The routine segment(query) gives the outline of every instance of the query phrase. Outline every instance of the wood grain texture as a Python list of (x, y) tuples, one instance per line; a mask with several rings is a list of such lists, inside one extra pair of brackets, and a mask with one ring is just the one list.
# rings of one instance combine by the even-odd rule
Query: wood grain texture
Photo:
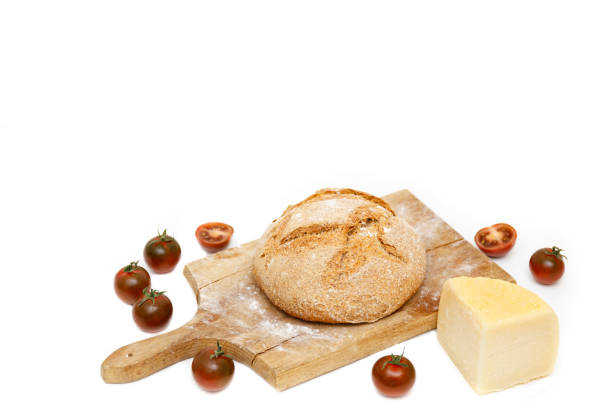
[(184, 273), (197, 298), (198, 309), (193, 319), (178, 329), (125, 346), (112, 353), (103, 363), (101, 369), (103, 379), (110, 383), (123, 383), (137, 380), (184, 359), (192, 357), (202, 348), (211, 347), (219, 340), (224, 348), (237, 360), (253, 369), (278, 390), (283, 390), (333, 370), (427, 331), (435, 328), (440, 290), (445, 280), (455, 276), (486, 276), (514, 282), (513, 278), (464, 239), (445, 222), (406, 189), (384, 197), (398, 215), (405, 218), (418, 232), (427, 251), (427, 273), (422, 287), (407, 303), (394, 313), (373, 323), (355, 324), (329, 324), (308, 322), (293, 318), (272, 305), (253, 280), (251, 259), (255, 248), (255, 241), (192, 262), (185, 266)]

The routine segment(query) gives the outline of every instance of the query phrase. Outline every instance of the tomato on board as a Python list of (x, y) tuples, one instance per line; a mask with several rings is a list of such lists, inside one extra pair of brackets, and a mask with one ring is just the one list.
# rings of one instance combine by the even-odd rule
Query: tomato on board
[(233, 376), (234, 370), (234, 363), (232, 359), (227, 356), (217, 340), (217, 349), (205, 349), (199, 352), (194, 358), (192, 362), (192, 371), (195, 381), (204, 389), (213, 392), (220, 391), (226, 387), (230, 382)]
[(230, 225), (218, 222), (211, 222), (209, 223), (203, 224), (198, 227), (195, 234), (201, 246), (209, 252), (215, 252), (224, 249), (228, 245), (233, 234), (234, 230)]
[(148, 273), (144, 268), (138, 265), (138, 261), (132, 262), (118, 271), (115, 276), (114, 283), (114, 288), (117, 295), (124, 302), (131, 305), (135, 303), (142, 295), (144, 290), (150, 287), (151, 283), (150, 275)]
[(404, 395), (411, 389), (414, 384), (416, 375), (414, 367), (410, 361), (404, 357), (402, 352), (402, 355), (387, 355), (377, 360), (372, 369), (372, 379), (377, 389), (384, 395), (390, 397), (399, 397)]
[(513, 247), (516, 241), (517, 235), (516, 230), (508, 224), (503, 223), (499, 223), (491, 226), (480, 229), (476, 234), (474, 239), (479, 249), (487, 255), (491, 257), (501, 257), (508, 253)]
[(177, 241), (172, 236), (168, 236), (165, 229), (162, 233), (148, 241), (144, 249), (144, 259), (153, 271), (159, 274), (164, 274), (172, 271), (179, 261), (181, 254), (181, 248)]
[(555, 283), (564, 275), (565, 265), (563, 258), (567, 258), (565, 255), (561, 254), (562, 249), (555, 246), (551, 248), (542, 248), (536, 251), (531, 257), (529, 263), (530, 269), (536, 281), (542, 284), (550, 285)]
[(173, 307), (171, 302), (168, 297), (163, 294), (166, 292), (162, 292), (152, 289), (145, 289), (142, 296), (137, 303), (134, 304), (132, 312), (133, 318), (140, 329), (146, 332), (157, 332), (163, 330), (168, 324), (172, 315)]

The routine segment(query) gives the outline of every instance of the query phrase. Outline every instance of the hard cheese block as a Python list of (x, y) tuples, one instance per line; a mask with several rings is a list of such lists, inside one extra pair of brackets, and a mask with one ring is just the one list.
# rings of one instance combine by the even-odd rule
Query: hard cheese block
[(552, 308), (535, 294), (515, 284), (500, 280), (481, 277), (457, 277), (446, 281), (442, 290), (438, 312), (437, 333), (439, 342), (468, 382), (477, 393), (482, 394), (500, 390), (541, 377), (548, 375), (552, 372), (557, 355), (559, 330), (557, 317)]

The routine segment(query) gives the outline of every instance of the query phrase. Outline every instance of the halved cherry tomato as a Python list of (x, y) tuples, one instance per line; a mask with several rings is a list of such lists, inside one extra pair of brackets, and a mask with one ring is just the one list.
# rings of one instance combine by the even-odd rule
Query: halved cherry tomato
[(225, 248), (229, 243), (234, 231), (230, 225), (218, 222), (210, 222), (199, 226), (196, 231), (196, 237), (203, 248), (209, 252), (216, 252)]
[(479, 249), (490, 257), (501, 257), (508, 253), (513, 247), (516, 241), (517, 235), (516, 230), (510, 225), (503, 223), (499, 223), (491, 226), (483, 228), (477, 232), (474, 239)]

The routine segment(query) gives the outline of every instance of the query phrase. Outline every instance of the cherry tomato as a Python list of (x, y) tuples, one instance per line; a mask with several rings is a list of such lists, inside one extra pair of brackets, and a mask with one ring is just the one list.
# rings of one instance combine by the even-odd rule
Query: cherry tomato
[(115, 276), (114, 283), (114, 288), (117, 295), (124, 302), (131, 305), (135, 303), (142, 295), (144, 290), (150, 287), (151, 283), (150, 276), (144, 268), (138, 265), (138, 261), (131, 263), (119, 270)]
[(234, 363), (232, 359), (228, 357), (222, 349), (217, 340), (217, 349), (206, 349), (199, 352), (194, 358), (192, 364), (192, 371), (195, 381), (204, 389), (213, 392), (222, 390), (229, 384), (233, 376), (234, 370)]
[(377, 360), (372, 369), (372, 378), (375, 385), (382, 394), (389, 397), (399, 397), (404, 395), (411, 389), (414, 384), (416, 375), (414, 367), (410, 361), (404, 357), (402, 352), (402, 355), (388, 355)]
[(166, 293), (151, 289), (145, 289), (141, 298), (134, 304), (132, 312), (133, 318), (140, 329), (146, 332), (157, 332), (163, 330), (169, 322), (172, 315), (173, 309), (172, 304), (168, 297), (163, 294)]
[(177, 241), (172, 237), (166, 234), (166, 229), (164, 232), (148, 241), (144, 249), (144, 259), (153, 271), (160, 274), (164, 274), (172, 271), (179, 261), (181, 254), (181, 249)]
[(196, 236), (201, 246), (209, 252), (216, 252), (225, 248), (229, 243), (234, 231), (230, 225), (218, 222), (210, 222), (199, 226), (196, 230)]
[(498, 223), (491, 226), (483, 228), (477, 232), (474, 239), (479, 249), (487, 255), (491, 257), (501, 257), (508, 253), (514, 246), (517, 236), (516, 230), (510, 225), (502, 223)]
[(560, 252), (563, 250), (555, 246), (551, 248), (543, 248), (536, 251), (530, 258), (529, 264), (532, 274), (537, 282), (548, 285), (556, 283), (563, 275), (565, 268), (564, 258), (568, 259)]

